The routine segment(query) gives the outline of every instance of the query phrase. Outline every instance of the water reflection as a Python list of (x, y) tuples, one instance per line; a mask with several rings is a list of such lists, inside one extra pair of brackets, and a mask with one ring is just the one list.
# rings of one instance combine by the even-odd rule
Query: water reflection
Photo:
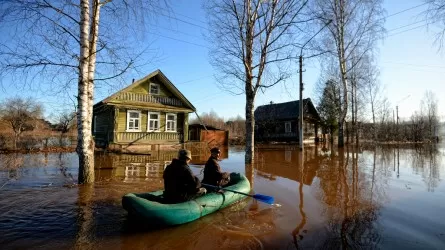
[[(303, 183), (304, 182), (300, 181), (298, 190), (299, 194), (299, 210), (301, 218), (300, 222), (297, 226), (292, 232), (292, 234), (294, 242), (296, 248), (299, 249), (298, 241), (303, 239), (305, 237), (300, 234), (300, 232), (304, 227), (306, 225), (306, 221), (307, 217), (304, 211), (304, 198), (303, 187)], [(298, 161), (301, 172), (302, 179), (304, 180), (304, 172), (305, 174), (304, 167), (305, 167), (304, 162), (304, 154), (303, 152), (299, 152), (299, 154)]]
[[(297, 146), (283, 145), (258, 146), (255, 153), (256, 157), (253, 165), (244, 165), (243, 149), (230, 149), (230, 157), (223, 159), (222, 168), (245, 173), (255, 192), (273, 196), (282, 206), (277, 208), (248, 198), (230, 207), (189, 224), (164, 230), (146, 231), (135, 222), (129, 221), (121, 205), (121, 196), (129, 192), (146, 192), (163, 188), (162, 171), (167, 161), (176, 156), (176, 151), (164, 152), (154, 155), (107, 155), (99, 154), (95, 156), (97, 182), (93, 185), (67, 185), (77, 179), (77, 156), (73, 154), (42, 154), (24, 155), (20, 154), (0, 155), (0, 244), (2, 248), (89, 249), (97, 248), (112, 249), (119, 248), (178, 249), (309, 249), (328, 248), (441, 249), (445, 249), (445, 218), (443, 214), (445, 189), (440, 177), (443, 167), (444, 149), (432, 147), (381, 146), (353, 147), (341, 149), (321, 144), (300, 152)], [(207, 159), (208, 151), (203, 149), (201, 157), (194, 153), (196, 159)], [(191, 166), (195, 174), (199, 174), (202, 167), (196, 163)]]
[[(113, 154), (95, 153), (95, 178), (100, 181), (103, 180), (119, 179), (125, 182), (135, 182), (144, 180), (149, 181), (158, 181), (162, 179), (162, 175), (165, 168), (170, 163), (172, 159), (177, 157), (177, 150), (171, 151), (160, 151), (160, 150), (150, 155), (126, 154)], [(203, 149), (197, 146), (193, 147), (188, 146), (192, 153), (192, 160), (190, 163), (191, 166), (203, 168), (199, 165), (202, 165), (207, 161), (209, 156), (210, 156), (208, 148)], [(221, 161), (228, 158), (228, 148), (221, 148)]]
[[(311, 148), (309, 147), (301, 154), (297, 145), (293, 146), (285, 145), (275, 145), (261, 146), (257, 147), (255, 168), (256, 167), (257, 174), (270, 180), (275, 180), (275, 176), (284, 177), (299, 182), (302, 180), (305, 185), (311, 185), (316, 175), (317, 169), (318, 171), (320, 160), (324, 157), (319, 157), (319, 148), (315, 146)], [(302, 155), (304, 159), (301, 164), (298, 164)], [(305, 167), (303, 172), (302, 169), (303, 164)]]

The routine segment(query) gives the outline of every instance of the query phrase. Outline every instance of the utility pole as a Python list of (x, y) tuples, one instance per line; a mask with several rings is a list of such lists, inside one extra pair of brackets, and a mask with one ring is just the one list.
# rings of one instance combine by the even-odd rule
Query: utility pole
[(299, 93), (299, 134), (299, 147), (302, 152), (303, 150), (303, 114), (303, 80), (302, 82), (303, 76), (303, 58), (301, 54), (300, 53), (299, 60), (299, 76), (300, 80)]
[(299, 136), (298, 134), (299, 140), (299, 148), (302, 152), (304, 148), (303, 143), (303, 118), (304, 120), (303, 102), (303, 55), (302, 57), (303, 48), (317, 35), (327, 26), (333, 21), (331, 20), (330, 20), (316, 33), (301, 47), (299, 59), (299, 72), (300, 76), (299, 97)]
[(396, 137), (398, 143), (399, 140), (399, 121), (398, 110), (398, 106), (396, 106)]
[(397, 104), (396, 107), (396, 140), (398, 143), (400, 139), (399, 130), (399, 121), (398, 108), (398, 104), (410, 97), (410, 95), (408, 95), (396, 103)]

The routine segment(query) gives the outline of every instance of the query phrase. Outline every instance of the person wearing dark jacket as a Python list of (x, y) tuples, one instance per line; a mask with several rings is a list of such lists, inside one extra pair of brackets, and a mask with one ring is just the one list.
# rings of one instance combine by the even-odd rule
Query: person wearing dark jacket
[(202, 183), (203, 183), (216, 186), (224, 186), (228, 184), (230, 180), (230, 175), (226, 172), (222, 172), (218, 160), (220, 156), (220, 152), (222, 152), (217, 147), (211, 149), (211, 155), (205, 165), (204, 172), (204, 177), (202, 181)]
[(178, 159), (173, 159), (170, 165), (166, 167), (163, 174), (164, 182), (164, 191), (163, 196), (167, 203), (178, 203), (187, 201), (195, 198), (206, 193), (206, 188), (201, 187), (201, 183), (199, 179), (195, 176), (193, 174), (188, 164), (191, 159), (191, 151), (182, 149), (178, 153)]

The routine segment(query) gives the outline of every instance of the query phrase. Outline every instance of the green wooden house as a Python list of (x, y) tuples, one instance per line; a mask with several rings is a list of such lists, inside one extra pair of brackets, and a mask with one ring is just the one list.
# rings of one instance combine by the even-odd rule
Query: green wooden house
[(159, 69), (141, 79), (136, 81), (127, 87), (115, 93), (94, 105), (93, 110), (93, 133), (97, 147), (120, 147), (134, 145), (171, 145), (183, 143), (188, 140), (188, 117), (189, 113), (196, 112), (195, 108), (187, 99)]

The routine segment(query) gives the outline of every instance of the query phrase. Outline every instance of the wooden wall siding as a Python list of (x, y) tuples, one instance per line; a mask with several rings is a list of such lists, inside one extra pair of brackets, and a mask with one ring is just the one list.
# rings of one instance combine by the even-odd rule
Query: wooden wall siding
[[(113, 130), (113, 118), (112, 109), (106, 108), (105, 110), (101, 112), (97, 112), (95, 115), (96, 119), (95, 117), (92, 123), (96, 122), (95, 126), (96, 130), (96, 132), (106, 132), (110, 130), (110, 129)], [(94, 128), (94, 124), (93, 123), (93, 128)]]
[(169, 97), (163, 96), (153, 95), (142, 93), (123, 92), (119, 94), (116, 98), (116, 100), (126, 101), (133, 102), (155, 103), (166, 105), (181, 107), (185, 106), (182, 102), (182, 101), (174, 97)]
[[(93, 133), (95, 137), (95, 141), (98, 146), (103, 146), (107, 144), (111, 141), (113, 140), (114, 120), (114, 113), (112, 108), (108, 107), (104, 107), (104, 109), (98, 112), (97, 113), (96, 111), (94, 116), (97, 118), (93, 118)], [(95, 132), (94, 128), (96, 128)]]
[(163, 163), (161, 164), (169, 163), (172, 159), (177, 157), (178, 151), (154, 151), (149, 155), (135, 155), (125, 154), (113, 155), (113, 163), (112, 167), (114, 168), (127, 166), (129, 164), (135, 164), (144, 165), (144, 167), (146, 163)]
[[(291, 133), (285, 133), (285, 125), (286, 121), (282, 121), (272, 122), (274, 121), (266, 122), (259, 122), (256, 124), (258, 128), (256, 132), (256, 139), (261, 140), (266, 140), (270, 141), (274, 140), (281, 141), (298, 140), (299, 136), (298, 121), (293, 119), (291, 122)], [(308, 139), (315, 135), (314, 130), (314, 125), (309, 121), (303, 121), (303, 138)]]
[(201, 130), (200, 137), (200, 141), (202, 141), (207, 142), (210, 147), (217, 146), (223, 146), (228, 145), (228, 131), (211, 130), (207, 131), (205, 130)]
[(152, 78), (147, 81), (146, 81), (128, 91), (134, 93), (138, 93), (149, 94), (149, 84), (150, 82), (159, 84), (160, 86), (160, 92), (159, 96), (161, 96), (170, 97), (174, 95), (159, 81), (155, 78)]
[(136, 144), (141, 143), (148, 143), (152, 142), (155, 143), (163, 141), (161, 142), (176, 142), (178, 143), (182, 141), (182, 134), (180, 133), (164, 132), (117, 132), (117, 142), (120, 143), (131, 143), (131, 142)]

